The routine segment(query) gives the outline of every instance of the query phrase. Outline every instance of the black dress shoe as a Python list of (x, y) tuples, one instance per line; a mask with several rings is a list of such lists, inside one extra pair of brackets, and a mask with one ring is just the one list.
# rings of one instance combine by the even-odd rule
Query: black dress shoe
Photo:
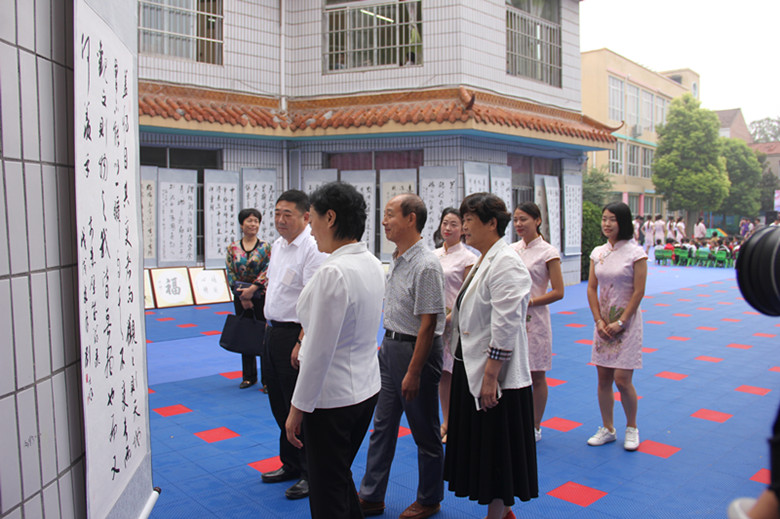
[(309, 485), (307, 479), (301, 479), (285, 491), (285, 496), (289, 499), (294, 500), (303, 498), (308, 497), (309, 493)]
[(243, 380), (240, 384), (239, 387), (240, 389), (244, 389), (250, 387), (256, 383), (256, 381)]
[(286, 467), (282, 466), (282, 467), (276, 470), (268, 472), (263, 473), (261, 476), (262, 481), (266, 483), (273, 483), (291, 480), (299, 477), (299, 475)]

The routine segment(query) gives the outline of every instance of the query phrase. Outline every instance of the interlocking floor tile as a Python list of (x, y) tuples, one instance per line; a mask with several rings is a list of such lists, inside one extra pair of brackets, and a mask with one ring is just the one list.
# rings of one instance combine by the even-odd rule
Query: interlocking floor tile
[(242, 371), (231, 371), (233, 372), (228, 372), (220, 373), (220, 375), (231, 380), (241, 378), (243, 374)]
[(199, 332), (203, 335), (210, 336), (217, 335), (221, 335), (222, 331), (220, 330), (211, 330), (209, 331)]
[(700, 326), (696, 328), (697, 330), (708, 331), (715, 331), (719, 329), (715, 327), (702, 326)]
[(253, 462), (248, 464), (251, 467), (261, 473), (273, 471), (281, 468), (282, 464), (279, 456), (269, 458)]
[(656, 348), (644, 347), (640, 350), (644, 353), (653, 353), (657, 351), (659, 350)]
[(667, 340), (681, 341), (686, 341), (690, 340), (690, 337), (672, 336), (668, 337), (667, 336)]
[(753, 336), (757, 337), (766, 338), (775, 338), (776, 336), (776, 334), (772, 334), (758, 332), (753, 334)]
[(156, 321), (161, 322), (166, 322), (176, 320), (172, 317), (164, 317), (162, 318), (157, 318)]
[(575, 328), (582, 328), (587, 326), (587, 325), (579, 323), (570, 323), (565, 325), (566, 327)]
[(582, 423), (558, 417), (554, 417), (540, 423), (542, 426), (548, 428), (562, 432), (567, 432), (571, 430), (581, 426)]
[(710, 362), (717, 363), (723, 361), (723, 359), (721, 358), (703, 355), (695, 358), (695, 360)]
[(747, 350), (752, 348), (752, 345), (748, 345), (736, 343), (731, 343), (726, 345), (727, 347), (731, 348)]
[(669, 379), (678, 381), (688, 377), (688, 375), (684, 374), (667, 371), (662, 371), (654, 376), (661, 378)]
[(591, 345), (593, 344), (593, 340), (591, 339), (583, 339), (575, 341), (575, 343), (580, 344)]
[(241, 436), (239, 434), (225, 427), (220, 427), (195, 433), (195, 435), (208, 443), (213, 443)]
[(752, 481), (767, 485), (771, 483), (771, 471), (765, 468), (762, 468), (755, 473), (750, 479)]
[(705, 409), (701, 409), (690, 415), (693, 417), (714, 422), (723, 423), (734, 416), (731, 414), (725, 413), (717, 411)]
[(640, 445), (637, 451), (666, 459), (670, 457), (682, 449), (681, 448), (649, 440), (645, 440), (640, 443)]
[(747, 385), (741, 385), (734, 390), (737, 391), (757, 395), (763, 396), (769, 393), (771, 390), (767, 388), (764, 388)]
[(185, 323), (187, 324), (183, 324), (177, 325), (177, 327), (182, 328), (190, 328), (197, 327), (197, 325), (192, 323)]
[(192, 412), (192, 410), (181, 404), (177, 404), (169, 406), (157, 408), (154, 409), (155, 412), (164, 417), (173, 416), (181, 414), (188, 413)]
[(546, 380), (549, 387), (555, 387), (566, 383), (566, 381), (550, 377), (546, 377)]
[(570, 481), (560, 486), (547, 493), (551, 496), (583, 507), (587, 507), (607, 495), (606, 492)]

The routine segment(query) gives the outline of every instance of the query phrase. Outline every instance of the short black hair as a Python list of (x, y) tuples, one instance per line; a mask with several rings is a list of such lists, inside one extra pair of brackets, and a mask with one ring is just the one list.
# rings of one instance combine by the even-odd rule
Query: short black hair
[(423, 231), (427, 218), (427, 209), (423, 200), (417, 195), (413, 193), (405, 193), (398, 195), (402, 197), (400, 205), (401, 211), (404, 217), (412, 213), (416, 214), (416, 226), (417, 232), (421, 233)]
[(276, 204), (282, 201), (293, 202), (296, 206), (296, 208), (299, 212), (304, 213), (308, 212), (310, 204), (308, 196), (302, 191), (294, 189), (290, 189), (282, 193), (277, 200)]
[(240, 211), (238, 215), (238, 221), (241, 226), (247, 218), (251, 216), (255, 216), (262, 223), (262, 215), (257, 209), (253, 208), (247, 208)]
[(627, 240), (633, 238), (633, 225), (631, 215), (631, 211), (628, 205), (622, 202), (613, 202), (608, 204), (603, 208), (602, 213), (607, 210), (615, 215), (618, 226), (618, 240)]
[(350, 184), (336, 181), (319, 187), (310, 196), (310, 207), (320, 215), (324, 215), (328, 210), (332, 210), (336, 215), (334, 230), (334, 236), (338, 239), (350, 239), (361, 240), (365, 230), (366, 214), (367, 206), (362, 194), (358, 192), (356, 188)]
[(511, 219), (511, 215), (507, 210), (506, 205), (502, 199), (495, 194), (484, 192), (469, 194), (462, 202), (460, 208), (461, 215), (465, 216), (468, 212), (475, 215), (485, 224), (489, 223), (491, 219), (495, 218), (497, 224), (496, 229), (499, 237), (503, 237), (508, 223)]

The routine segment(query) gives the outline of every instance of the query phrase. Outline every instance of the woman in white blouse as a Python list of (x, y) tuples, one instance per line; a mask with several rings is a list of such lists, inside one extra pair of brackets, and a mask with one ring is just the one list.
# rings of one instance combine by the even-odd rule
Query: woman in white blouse
[(311, 514), (313, 518), (363, 518), (351, 472), (351, 465), (368, 429), (380, 389), (380, 376), (377, 353), (377, 332), (379, 328), (384, 294), (384, 273), (380, 263), (360, 241), (365, 229), (366, 205), (362, 195), (351, 185), (334, 181), (321, 187), (310, 196), (310, 228), (320, 251), (330, 254), (302, 291), (296, 309), (305, 333), (299, 354), (300, 369), (286, 426), (288, 441), (299, 449), (302, 445), (301, 432), (305, 442), (309, 476)]

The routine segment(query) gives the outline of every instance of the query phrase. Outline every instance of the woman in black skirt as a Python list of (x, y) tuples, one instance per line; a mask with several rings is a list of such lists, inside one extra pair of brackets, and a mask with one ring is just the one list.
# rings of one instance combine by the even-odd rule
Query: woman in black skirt
[(501, 198), (489, 193), (475, 193), (465, 198), (460, 206), (466, 243), (480, 251), (481, 257), (464, 282), (452, 312), (453, 333), (451, 343), (454, 359), (448, 438), (445, 459), (444, 478), (457, 497), (466, 497), (488, 506), (488, 519), (515, 518), (511, 509), (515, 496), (524, 502), (538, 496), (537, 472), (532, 394), (525, 325), (531, 281), (528, 271), (517, 254), (502, 237), (511, 216)]

